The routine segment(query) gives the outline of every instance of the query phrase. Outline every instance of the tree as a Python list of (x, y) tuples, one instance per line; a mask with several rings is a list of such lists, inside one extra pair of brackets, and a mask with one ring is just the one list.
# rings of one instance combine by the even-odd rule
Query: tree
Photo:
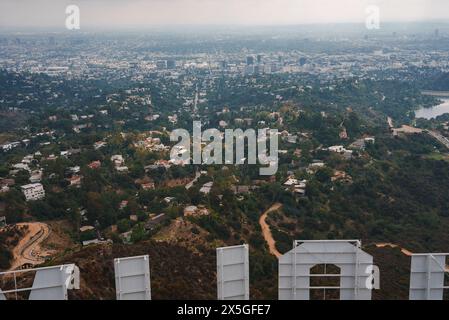
[(141, 222), (133, 227), (131, 235), (131, 241), (134, 243), (144, 240), (146, 237), (146, 231), (143, 224)]
[(131, 227), (131, 223), (129, 219), (122, 219), (117, 222), (117, 228), (120, 233), (123, 233), (129, 231)]
[(327, 167), (323, 167), (325, 168), (320, 168), (316, 173), (316, 175), (315, 175), (318, 181), (322, 183), (326, 183), (330, 182), (331, 178), (333, 174), (333, 170)]

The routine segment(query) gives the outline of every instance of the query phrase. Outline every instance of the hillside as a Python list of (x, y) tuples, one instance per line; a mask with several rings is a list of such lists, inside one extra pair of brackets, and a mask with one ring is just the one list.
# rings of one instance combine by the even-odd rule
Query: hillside
[[(132, 246), (116, 245), (98, 245), (67, 253), (51, 262), (52, 265), (64, 263), (74, 263), (79, 266), (81, 275), (81, 290), (70, 291), (70, 299), (97, 299), (101, 300), (115, 299), (115, 290), (113, 258), (132, 256), (147, 254), (150, 256), (152, 299), (163, 300), (172, 299), (176, 300), (183, 299), (195, 300), (200, 299), (216, 299), (216, 279), (215, 252), (209, 252), (203, 255), (199, 255), (179, 246), (165, 243), (143, 242)], [(381, 273), (381, 290), (373, 291), (373, 300), (399, 300), (408, 299), (409, 268), (410, 259), (400, 252), (400, 249), (387, 248), (377, 248), (373, 246), (369, 246), (363, 249), (373, 255), (375, 264), (379, 266)], [(273, 274), (259, 283), (251, 282), (251, 299), (277, 299), (277, 266)], [(255, 271), (251, 270), (251, 280)]]
[(148, 254), (150, 258), (152, 295), (152, 299), (212, 299), (216, 298), (215, 273), (215, 254), (211, 252), (203, 255), (197, 255), (186, 249), (178, 246), (164, 243), (142, 242), (133, 246), (117, 245), (97, 245), (68, 253), (50, 262), (51, 265), (66, 263), (74, 263), (80, 268), (81, 278), (81, 289), (71, 292), (71, 299), (94, 299), (98, 300), (115, 299), (114, 269), (113, 258), (143, 255)]
[(27, 232), (27, 226), (9, 226), (4, 228), (0, 228), (0, 270), (8, 269), (11, 265), (13, 257), (12, 251), (16, 247), (20, 240)]

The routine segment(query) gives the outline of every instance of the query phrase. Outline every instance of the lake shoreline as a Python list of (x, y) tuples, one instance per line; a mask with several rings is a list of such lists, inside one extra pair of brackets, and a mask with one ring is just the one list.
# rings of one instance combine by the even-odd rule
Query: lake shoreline
[(435, 91), (423, 91), (422, 93), (426, 95), (430, 95), (436, 97), (440, 97), (441, 103), (432, 107), (423, 107), (415, 111), (415, 118), (421, 118), (429, 120), (434, 119), (444, 114), (449, 113), (449, 91), (447, 92), (439, 91), (441, 92)]

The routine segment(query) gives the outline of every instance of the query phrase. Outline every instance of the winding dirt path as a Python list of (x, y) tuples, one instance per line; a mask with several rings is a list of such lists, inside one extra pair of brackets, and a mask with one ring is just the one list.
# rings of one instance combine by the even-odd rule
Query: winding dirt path
[(18, 245), (14, 248), (12, 252), (13, 256), (13, 262), (11, 266), (10, 270), (14, 270), (20, 267), (25, 264), (37, 265), (46, 261), (42, 256), (41, 243), (47, 239), (51, 231), (49, 226), (46, 224), (38, 222), (33, 223), (20, 223), (16, 226), (27, 226), (28, 228), (27, 234), (19, 241)]
[[(268, 209), (263, 213), (259, 220), (260, 225), (262, 230), (263, 236), (268, 245), (270, 254), (274, 255), (278, 258), (283, 255), (276, 249), (276, 242), (273, 237), (271, 232), (270, 227), (267, 223), (266, 220), (269, 214), (270, 213), (278, 210), (282, 207), (282, 203), (275, 203)], [(401, 251), (405, 256), (410, 257), (413, 255), (413, 252), (396, 244), (390, 243), (375, 243), (376, 248), (384, 248), (388, 247), (393, 248), (400, 248)], [(449, 264), (447, 267), (447, 272), (449, 272)]]
[(282, 256), (282, 255), (276, 248), (276, 243), (273, 237), (271, 232), (270, 227), (266, 222), (269, 213), (276, 211), (282, 207), (282, 203), (276, 203), (273, 205), (267, 210), (263, 213), (259, 220), (259, 223), (262, 229), (263, 236), (268, 245), (270, 253), (278, 258)]

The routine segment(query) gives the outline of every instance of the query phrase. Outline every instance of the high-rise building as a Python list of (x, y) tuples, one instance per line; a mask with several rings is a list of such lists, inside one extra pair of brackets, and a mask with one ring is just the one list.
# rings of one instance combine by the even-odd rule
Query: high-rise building
[(167, 61), (165, 60), (160, 60), (156, 62), (157, 69), (166, 69), (167, 67)]
[(176, 61), (172, 59), (168, 60), (167, 61), (167, 69), (175, 69), (176, 67)]
[(252, 56), (248, 56), (247, 59), (247, 65), (253, 65), (254, 63), (254, 57)]
[(262, 55), (258, 54), (260, 55), (257, 55), (257, 63), (260, 64), (262, 63), (262, 57), (263, 59)]
[(255, 72), (255, 66), (253, 65), (248, 65), (246, 66), (244, 71), (245, 75), (253, 75)]

